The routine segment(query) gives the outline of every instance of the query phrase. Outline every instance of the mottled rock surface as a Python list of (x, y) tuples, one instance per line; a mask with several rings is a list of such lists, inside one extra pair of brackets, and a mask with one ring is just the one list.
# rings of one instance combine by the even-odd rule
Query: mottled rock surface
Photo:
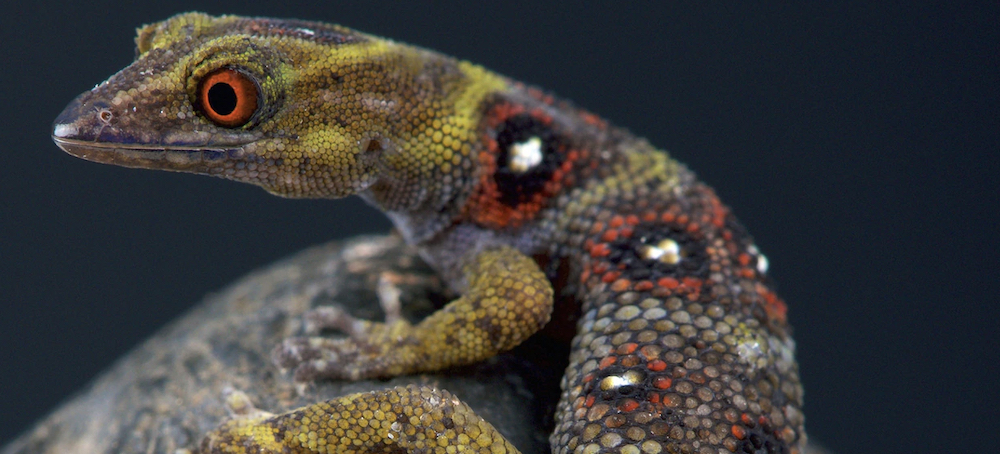
[(425, 264), (395, 236), (361, 238), (314, 247), (251, 274), (206, 300), (121, 359), (85, 390), (0, 451), (0, 454), (57, 453), (173, 453), (179, 449), (195, 447), (204, 433), (226, 418), (222, 392), (228, 386), (245, 392), (259, 409), (278, 412), (350, 393), (414, 383), (430, 384), (449, 390), (463, 400), (527, 454), (548, 453), (547, 433), (551, 430), (559, 377), (565, 365), (568, 347), (552, 347), (553, 340), (536, 337), (514, 351), (478, 365), (430, 374), (354, 382), (322, 382), (307, 386), (295, 386), (288, 374), (278, 370), (270, 360), (270, 350), (285, 337), (302, 334), (303, 313), (319, 305), (340, 304), (358, 318), (381, 319), (383, 314), (374, 291), (380, 278), (397, 282), (406, 317), (417, 321), (451, 298)]

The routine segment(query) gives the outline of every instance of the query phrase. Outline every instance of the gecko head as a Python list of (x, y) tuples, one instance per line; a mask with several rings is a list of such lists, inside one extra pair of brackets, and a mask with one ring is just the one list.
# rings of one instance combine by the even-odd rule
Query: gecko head
[[(363, 191), (375, 182), (379, 173), (379, 157), (395, 143), (386, 127), (390, 122), (384, 103), (371, 103), (377, 96), (366, 83), (377, 65), (388, 65), (387, 44), (338, 26), (302, 21), (250, 18), (187, 13), (138, 29), (136, 61), (70, 103), (54, 122), (51, 137), (67, 153), (88, 160), (115, 165), (211, 175), (255, 184), (279, 195), (289, 197), (339, 197)], [(387, 91), (392, 83), (382, 83)]]

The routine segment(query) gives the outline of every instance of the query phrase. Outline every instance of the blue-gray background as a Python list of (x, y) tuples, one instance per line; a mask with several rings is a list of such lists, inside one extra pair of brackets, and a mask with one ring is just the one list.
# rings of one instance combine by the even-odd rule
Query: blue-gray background
[(233, 2), (147, 2), (139, 8), (113, 1), (13, 3), (0, 16), (0, 131), (0, 444), (9, 440), (81, 387), (123, 353), (214, 290), (253, 269), (313, 244), (360, 233), (388, 231), (388, 222), (358, 200), (301, 201), (277, 199), (254, 187), (209, 178), (107, 167), (75, 159), (59, 151), (48, 138), (51, 121), (72, 98), (131, 62), (135, 27), (186, 10), (325, 20), (443, 51), (556, 92), (671, 151), (717, 189), (752, 232), (769, 259), (794, 323), (807, 399), (809, 434), (841, 452), (972, 452), (996, 447), (998, 411), (998, 177), (998, 7), (889, 1), (850, 6), (832, 2), (761, 7), (735, 2), (663, 7), (506, 2), (440, 2), (426, 3), (259, 1)]

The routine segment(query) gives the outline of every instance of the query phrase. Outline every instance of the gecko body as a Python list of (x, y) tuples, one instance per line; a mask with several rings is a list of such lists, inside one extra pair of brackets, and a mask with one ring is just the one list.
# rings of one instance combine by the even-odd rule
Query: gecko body
[[(797, 453), (804, 447), (802, 393), (784, 306), (766, 276), (767, 262), (727, 207), (685, 167), (640, 138), (547, 93), (440, 54), (324, 23), (188, 13), (138, 29), (136, 61), (70, 104), (54, 123), (53, 138), (66, 152), (89, 160), (126, 166), (203, 174), (251, 183), (283, 197), (334, 198), (357, 194), (382, 210), (460, 297), (415, 325), (393, 317), (383, 323), (353, 319), (338, 309), (315, 316), (316, 324), (345, 331), (347, 338), (296, 337), (275, 348), (277, 365), (295, 370), (295, 380), (354, 379), (435, 371), (482, 360), (512, 348), (544, 327), (552, 316), (554, 298), (570, 298), (579, 314), (550, 441), (554, 454), (767, 453)], [(445, 390), (413, 386), (347, 396), (275, 415), (253, 410), (226, 422), (205, 436), (199, 449), (205, 453), (352, 452), (517, 453), (494, 428)]]

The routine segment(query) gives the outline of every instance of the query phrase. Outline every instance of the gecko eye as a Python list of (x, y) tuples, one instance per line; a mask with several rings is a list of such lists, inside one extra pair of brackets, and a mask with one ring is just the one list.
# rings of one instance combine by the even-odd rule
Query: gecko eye
[(198, 86), (197, 95), (198, 106), (205, 116), (214, 123), (224, 127), (237, 127), (246, 124), (258, 109), (259, 105), (259, 88), (257, 83), (248, 75), (238, 70), (230, 68), (221, 68), (205, 75)]

